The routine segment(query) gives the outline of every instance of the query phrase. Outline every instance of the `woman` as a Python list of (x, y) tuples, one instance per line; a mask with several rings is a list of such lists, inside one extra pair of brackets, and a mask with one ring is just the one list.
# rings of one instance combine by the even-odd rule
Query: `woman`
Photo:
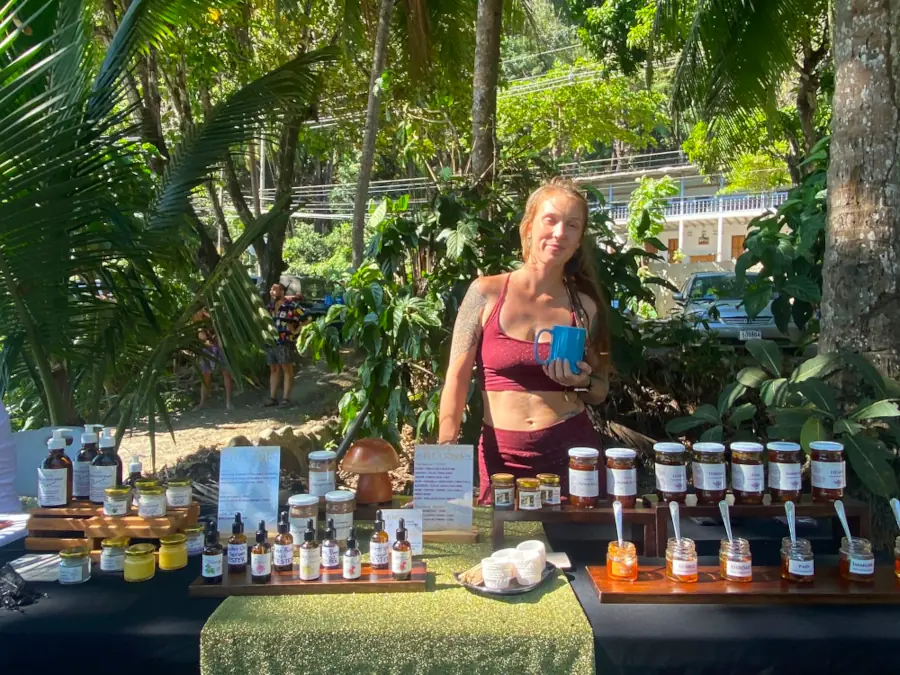
[[(480, 503), (489, 503), (491, 474), (506, 471), (520, 477), (545, 472), (560, 474), (563, 490), (567, 489), (567, 449), (579, 446), (600, 448), (599, 439), (586, 412), (585, 403), (598, 403), (606, 397), (608, 386), (607, 368), (609, 348), (605, 301), (598, 286), (589, 245), (584, 239), (588, 216), (588, 203), (571, 181), (556, 178), (530, 195), (520, 227), (524, 266), (509, 274), (478, 278), (471, 285), (459, 310), (453, 334), (447, 378), (441, 397), (439, 443), (456, 443), (462, 419), (472, 370), (475, 365), (484, 400), (484, 419), (479, 447)], [(556, 360), (542, 367), (534, 360), (533, 340), (539, 330), (557, 325), (583, 326), (589, 330), (584, 359), (577, 364), (581, 372), (575, 375), (567, 362)], [(549, 356), (549, 344), (539, 346), (542, 360)]]

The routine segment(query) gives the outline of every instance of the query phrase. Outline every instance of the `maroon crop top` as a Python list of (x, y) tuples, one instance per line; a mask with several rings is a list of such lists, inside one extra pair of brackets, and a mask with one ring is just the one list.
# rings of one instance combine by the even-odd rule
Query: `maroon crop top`
[[(509, 283), (510, 275), (507, 275), (501, 294), (497, 302), (484, 325), (476, 359), (476, 371), (483, 391), (565, 391), (566, 387), (550, 379), (543, 371), (543, 366), (535, 361), (533, 341), (521, 340), (506, 335), (501, 328), (499, 319)], [(542, 360), (549, 357), (550, 343), (539, 343), (538, 349)], [(572, 311), (572, 326), (576, 326), (574, 309)]]

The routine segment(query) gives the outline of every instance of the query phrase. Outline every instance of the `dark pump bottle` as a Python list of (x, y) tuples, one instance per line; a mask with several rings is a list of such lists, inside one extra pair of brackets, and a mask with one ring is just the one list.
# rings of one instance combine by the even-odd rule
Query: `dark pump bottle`
[(272, 577), (272, 552), (268, 539), (264, 521), (260, 520), (258, 524), (258, 530), (256, 534), (256, 544), (251, 550), (251, 579), (252, 583), (266, 584), (270, 582)]
[(73, 498), (77, 500), (88, 501), (90, 497), (90, 469), (91, 463), (98, 453), (98, 436), (95, 429), (102, 425), (89, 424), (84, 426), (85, 432), (81, 436), (82, 445), (73, 466)]
[(205, 547), (202, 553), (202, 571), (203, 579), (205, 584), (221, 584), (223, 579), (223, 548), (219, 542), (216, 521), (211, 521), (206, 525), (205, 543)]
[(228, 543), (228, 570), (229, 574), (236, 573), (243, 573), (246, 571), (248, 552), (247, 539), (244, 533), (244, 526), (242, 521), (240, 512), (235, 514), (235, 518), (232, 528), (232, 535)]
[(116, 442), (114, 434), (115, 429), (105, 428), (99, 440), (99, 454), (91, 461), (90, 478), (90, 499), (93, 504), (104, 504), (105, 488), (114, 487), (122, 484), (122, 462), (116, 451)]
[(64, 507), (71, 501), (73, 486), (73, 478), (72, 461), (65, 455), (66, 440), (63, 436), (63, 429), (55, 429), (47, 444), (49, 452), (38, 468), (38, 506), (43, 507)]

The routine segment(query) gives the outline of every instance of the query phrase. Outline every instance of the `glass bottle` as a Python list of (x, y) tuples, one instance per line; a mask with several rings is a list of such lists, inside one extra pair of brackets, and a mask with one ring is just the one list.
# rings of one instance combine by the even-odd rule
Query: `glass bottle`
[(399, 521), (399, 526), (396, 535), (396, 540), (393, 545), (391, 556), (391, 569), (394, 580), (401, 581), (410, 579), (412, 567), (412, 549), (411, 544), (407, 539), (407, 531), (405, 527), (405, 520), (401, 518)]
[[(142, 480), (142, 464), (139, 457), (133, 456), (129, 465), (129, 474), (124, 484), (130, 489), (132, 503), (135, 509), (138, 507), (138, 497), (139, 487), (138, 483)], [(153, 486), (159, 483), (154, 481)]]
[(752, 560), (748, 540), (736, 537), (732, 540), (725, 539), (721, 540), (719, 556), (721, 578), (727, 581), (747, 583), (752, 581)]
[(344, 553), (343, 558), (343, 579), (353, 580), (360, 578), (362, 565), (361, 562), (361, 555), (360, 551), (357, 547), (357, 541), (355, 528), (351, 528), (350, 534), (347, 544), (347, 549)]
[(725, 446), (719, 443), (710, 442), (694, 443), (693, 479), (698, 505), (715, 505), (726, 497), (726, 488)]
[(258, 524), (258, 530), (256, 533), (256, 544), (251, 550), (251, 583), (262, 584), (271, 582), (272, 574), (272, 553), (270, 544), (268, 543), (267, 532), (265, 528), (265, 521), (260, 520)]
[(762, 504), (765, 487), (765, 469), (763, 459), (764, 445), (754, 442), (735, 442), (730, 444), (732, 465), (732, 488), (736, 504), (743, 505), (757, 505)]
[(842, 537), (839, 552), (839, 573), (842, 579), (853, 582), (870, 583), (874, 581), (874, 556), (871, 542), (863, 538), (855, 537), (848, 543), (847, 537)]
[(244, 533), (244, 526), (240, 512), (237, 512), (232, 527), (232, 537), (229, 539), (227, 551), (228, 569), (229, 574), (235, 573), (244, 573), (246, 570), (248, 554), (247, 539)]
[(294, 548), (294, 539), (290, 532), (290, 521), (288, 511), (283, 511), (280, 515), (278, 526), (278, 534), (274, 540), (273, 555), (273, 566), (275, 571), (282, 572), (289, 572), (293, 570)]
[(768, 484), (773, 503), (783, 503), (789, 501), (798, 503), (801, 497), (803, 456), (801, 446), (793, 442), (774, 441), (767, 444), (768, 456)]
[(617, 541), (609, 541), (606, 559), (606, 568), (608, 578), (622, 581), (635, 581), (638, 577), (638, 561), (636, 549), (634, 543), (624, 540), (621, 544)]
[(384, 523), (381, 509), (377, 510), (373, 534), (370, 540), (370, 564), (373, 570), (385, 570), (389, 568), (390, 562), (390, 546), (389, 535), (384, 529)]
[(626, 448), (611, 448), (605, 451), (606, 461), (606, 478), (607, 494), (609, 498), (620, 502), (623, 508), (634, 508), (636, 504), (637, 487), (636, 454), (634, 450)]
[(686, 449), (681, 443), (661, 442), (653, 445), (655, 464), (656, 492), (661, 502), (668, 503), (673, 501), (681, 503), (685, 502), (687, 491)]
[(122, 484), (122, 462), (116, 451), (116, 442), (114, 434), (115, 430), (111, 428), (105, 428), (99, 439), (99, 453), (92, 461), (90, 469), (90, 501), (95, 504), (104, 504), (105, 488), (114, 487)]
[(221, 584), (223, 580), (223, 548), (219, 542), (219, 540), (216, 521), (211, 521), (206, 525), (205, 546), (202, 553), (202, 575), (205, 584)]
[(670, 538), (667, 543), (666, 558), (666, 575), (668, 579), (681, 583), (696, 583), (698, 579), (698, 562), (695, 542), (688, 538), (683, 538), (679, 541), (675, 538)]
[(304, 533), (304, 541), (300, 548), (299, 576), (301, 580), (308, 581), (316, 580), (320, 577), (321, 557), (319, 544), (316, 540), (315, 520), (309, 518), (307, 522), (307, 527)]
[(72, 461), (65, 455), (66, 441), (63, 435), (64, 429), (55, 429), (47, 444), (49, 453), (39, 466), (38, 471), (38, 506), (43, 507), (65, 507), (72, 498), (73, 480)]
[(73, 499), (87, 502), (90, 498), (90, 469), (91, 463), (98, 453), (98, 437), (95, 429), (103, 425), (88, 424), (84, 426), (85, 431), (81, 436), (82, 445), (73, 465)]
[(843, 498), (844, 490), (846, 483), (846, 468), (844, 458), (844, 447), (841, 443), (826, 441), (815, 441), (810, 443), (812, 496), (814, 502), (831, 502)]
[(328, 569), (336, 569), (340, 567), (340, 548), (338, 543), (335, 538), (335, 531), (333, 519), (328, 519), (324, 538), (321, 544), (321, 563), (323, 568)]
[(592, 448), (573, 448), (568, 451), (569, 461), (569, 501), (572, 506), (584, 508), (595, 508), (599, 497), (599, 474), (598, 465), (599, 451)]
[(784, 580), (797, 583), (812, 583), (814, 579), (814, 557), (809, 540), (798, 537), (795, 544), (788, 536), (782, 540), (781, 555), (781, 576)]

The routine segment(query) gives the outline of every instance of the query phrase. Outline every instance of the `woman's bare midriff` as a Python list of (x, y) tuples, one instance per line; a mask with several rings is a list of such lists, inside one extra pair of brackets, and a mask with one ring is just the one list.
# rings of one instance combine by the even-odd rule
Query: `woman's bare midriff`
[(576, 393), (568, 392), (568, 401), (564, 392), (482, 391), (484, 403), (484, 423), (496, 429), (515, 431), (536, 431), (547, 428), (581, 413), (586, 408)]

